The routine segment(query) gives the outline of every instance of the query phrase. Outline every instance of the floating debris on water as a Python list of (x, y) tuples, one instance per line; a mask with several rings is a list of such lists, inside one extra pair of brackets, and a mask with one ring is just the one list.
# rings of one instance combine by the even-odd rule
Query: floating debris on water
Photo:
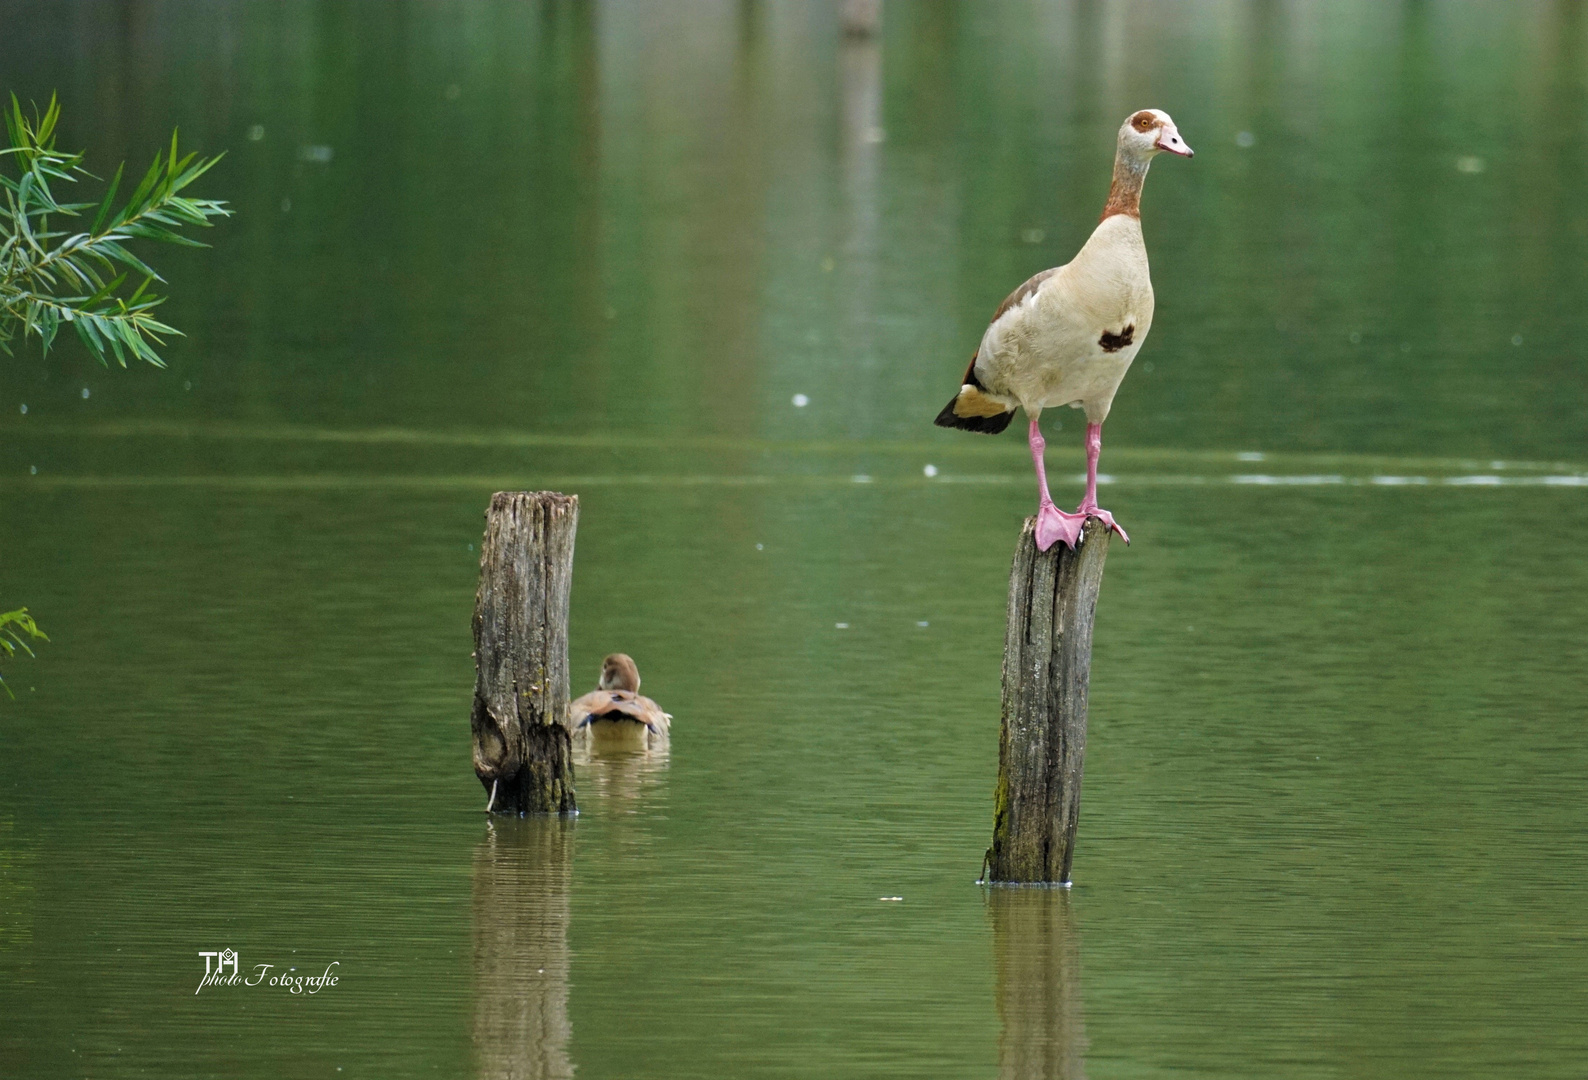
[(883, 902), (901, 902), (904, 898), (901, 896), (884, 896), (877, 899)]
[(923, 471), (924, 475), (929, 478), (936, 477), (938, 474), (938, 468), (933, 464), (928, 463), (924, 466)]
[(799, 408), (805, 407), (809, 404), (809, 400), (808, 396), (802, 393), (795, 393), (792, 398), (792, 403), (794, 407)]
[(300, 161), (322, 164), (329, 164), (333, 157), (333, 148), (328, 145), (301, 145), (298, 150), (298, 157)]
[(835, 629), (846, 630), (850, 628), (850, 624), (846, 622), (839, 622), (835, 623)]

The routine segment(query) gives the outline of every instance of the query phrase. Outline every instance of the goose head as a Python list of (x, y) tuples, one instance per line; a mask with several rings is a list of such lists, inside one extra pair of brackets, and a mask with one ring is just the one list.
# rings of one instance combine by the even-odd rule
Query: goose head
[(1121, 127), (1119, 134), (1119, 154), (1144, 163), (1160, 152), (1166, 151), (1179, 156), (1192, 157), (1194, 153), (1181, 137), (1176, 126), (1167, 113), (1156, 109), (1145, 109), (1132, 114)]
[(634, 661), (626, 654), (610, 654), (603, 661), (599, 684), (600, 690), (638, 692), (640, 685), (640, 678)]

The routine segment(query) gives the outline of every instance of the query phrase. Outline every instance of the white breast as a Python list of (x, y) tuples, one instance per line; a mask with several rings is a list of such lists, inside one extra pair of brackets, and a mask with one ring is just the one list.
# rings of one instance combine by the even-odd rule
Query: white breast
[(1103, 422), (1119, 385), (1151, 327), (1153, 298), (1146, 253), (1138, 219), (1117, 213), (1103, 220), (1077, 255), (1022, 302), (1011, 307), (990, 325), (982, 341), (975, 372), (991, 394), (1012, 400), (1033, 416), (1044, 408), (1073, 404), (1084, 409), (1089, 421)]

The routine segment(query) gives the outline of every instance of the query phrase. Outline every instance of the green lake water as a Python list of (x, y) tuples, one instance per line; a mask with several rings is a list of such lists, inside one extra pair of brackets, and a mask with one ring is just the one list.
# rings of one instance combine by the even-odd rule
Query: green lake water
[[(100, 370), (74, 342), (0, 362), (0, 608), (28, 604), (53, 640), (4, 672), (18, 699), (0, 703), (0, 1077), (1582, 1077), (1588, 1051), (1588, 12), (1581, 3), (886, 3), (880, 38), (844, 41), (833, 5), (796, 3), (61, 3), (0, 1), (0, 92), (64, 101), (67, 144), (103, 174), (170, 137), (227, 157), (202, 186), (237, 209), (203, 251), (154, 251), (171, 284), (169, 369)], [(1169, 110), (1198, 156), (1157, 162), (1143, 197), (1158, 313), (1105, 431), (1102, 496), (1135, 541), (1112, 549), (1097, 620), (1086, 782), (1072, 890), (986, 890), (974, 884), (990, 834), (1005, 596), (1014, 538), (1036, 499), (1021, 427), (994, 438), (932, 428), (998, 300), (1033, 272), (1067, 260), (1096, 223), (1120, 120), (1145, 105)], [(489, 820), (469, 763), (470, 625), (483, 511), (493, 490), (544, 488), (581, 496), (570, 647), (575, 692), (593, 687), (602, 654), (629, 651), (675, 725), (667, 761), (600, 760), (579, 771), (577, 821)], [(231, 948), (244, 969), (339, 977), (320, 991), (200, 986), (208, 952)], [(1058, 501), (1079, 499), (1080, 414), (1044, 416)]]

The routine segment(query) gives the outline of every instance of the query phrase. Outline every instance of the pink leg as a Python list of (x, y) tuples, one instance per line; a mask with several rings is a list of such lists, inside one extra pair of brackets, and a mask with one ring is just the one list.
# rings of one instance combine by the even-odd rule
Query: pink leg
[(1095, 517), (1104, 522), (1107, 527), (1118, 533), (1128, 545), (1129, 539), (1125, 532), (1115, 521), (1112, 514), (1098, 507), (1096, 491), (1097, 481), (1097, 469), (1101, 448), (1101, 433), (1102, 425), (1098, 423), (1088, 423), (1086, 437), (1087, 463), (1087, 484), (1085, 494), (1076, 514), (1082, 518)]
[(1030, 419), (1028, 439), (1039, 485), (1039, 508), (1035, 537), (1039, 551), (1046, 551), (1061, 539), (1073, 550), (1078, 540), (1086, 517), (1084, 513), (1068, 514), (1058, 510), (1052, 502), (1045, 473), (1044, 453), (1045, 441), (1040, 432), (1037, 419)]

